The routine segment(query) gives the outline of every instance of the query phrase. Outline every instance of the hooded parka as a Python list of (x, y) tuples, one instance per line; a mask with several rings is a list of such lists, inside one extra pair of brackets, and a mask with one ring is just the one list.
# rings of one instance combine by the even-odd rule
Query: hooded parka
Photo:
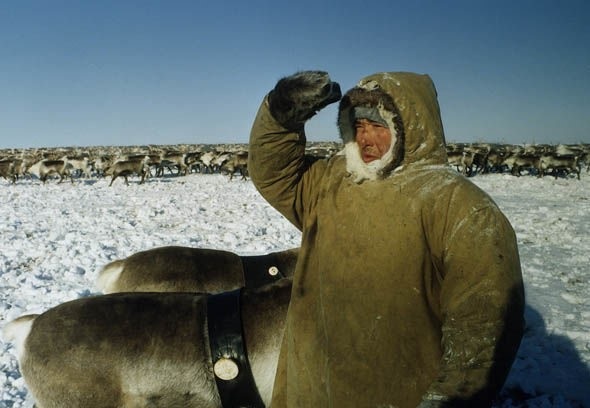
[(377, 88), (389, 94), (395, 106), (396, 166), (376, 180), (362, 180), (347, 168), (347, 154), (309, 163), (304, 157), (306, 138), (303, 129), (296, 131), (285, 129), (270, 114), (266, 97), (260, 108), (251, 131), (248, 168), (251, 178), (265, 199), (303, 232), (273, 395), (272, 408), (291, 407), (415, 407), (423, 401), (446, 401), (454, 405), (488, 406), (503, 385), (522, 337), (524, 298), (519, 257), (513, 228), (489, 196), (447, 165), (443, 128), (434, 85), (427, 75), (404, 73), (379, 73), (364, 79), (341, 99), (339, 114), (340, 132), (345, 144), (354, 144), (354, 125), (350, 110), (360, 105), (376, 108), (375, 102), (354, 98), (359, 88)]

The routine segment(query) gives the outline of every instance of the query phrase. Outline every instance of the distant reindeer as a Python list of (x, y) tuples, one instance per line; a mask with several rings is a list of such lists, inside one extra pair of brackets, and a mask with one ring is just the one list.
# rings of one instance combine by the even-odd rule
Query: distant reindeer
[(81, 177), (82, 175), (87, 178), (91, 178), (91, 164), (90, 160), (88, 156), (70, 156), (66, 155), (61, 158), (64, 162), (71, 167), (70, 176), (73, 176), (73, 172), (78, 172)]
[(4, 160), (0, 160), (0, 176), (7, 180), (9, 180), (14, 184), (16, 181), (16, 176), (14, 168), (14, 161), (11, 159), (2, 159)]
[(231, 181), (235, 173), (239, 173), (242, 180), (246, 180), (248, 175), (247, 163), (248, 163), (248, 151), (239, 151), (231, 154), (230, 158), (221, 165), (220, 172), (227, 172), (230, 176), (229, 180)]
[(105, 173), (112, 176), (109, 186), (112, 186), (113, 182), (120, 176), (124, 177), (125, 183), (128, 187), (128, 176), (131, 175), (136, 174), (141, 177), (140, 184), (142, 184), (145, 180), (146, 176), (149, 171), (148, 164), (149, 156), (145, 155), (140, 158), (136, 158), (127, 160), (116, 161), (106, 169)]
[(68, 162), (63, 160), (58, 160), (44, 159), (32, 165), (29, 169), (29, 173), (34, 174), (44, 183), (46, 182), (49, 176), (55, 174), (59, 176), (59, 183), (61, 183), (65, 177), (69, 177), (72, 182), (71, 174), (72, 166)]

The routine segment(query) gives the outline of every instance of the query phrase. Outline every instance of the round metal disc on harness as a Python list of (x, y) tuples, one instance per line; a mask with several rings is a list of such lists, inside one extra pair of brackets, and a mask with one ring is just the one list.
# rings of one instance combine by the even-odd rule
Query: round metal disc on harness
[(216, 376), (221, 379), (227, 381), (231, 380), (237, 377), (239, 373), (239, 368), (236, 362), (230, 358), (222, 357), (215, 362), (213, 369)]

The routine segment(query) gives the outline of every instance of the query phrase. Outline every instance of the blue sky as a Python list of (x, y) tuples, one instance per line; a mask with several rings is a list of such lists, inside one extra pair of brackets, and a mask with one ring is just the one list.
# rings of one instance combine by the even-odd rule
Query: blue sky
[[(280, 77), (305, 69), (324, 69), (347, 91), (363, 76), (380, 71), (411, 71), (430, 74), (437, 86), (447, 141), (483, 141), (513, 143), (590, 143), (590, 0), (443, 1), (423, 0), (399, 2), (394, 0), (368, 1), (273, 0), (226, 1), (26, 0), (7, 0), (0, 2), (0, 148), (197, 143), (246, 143), (259, 103)], [(315, 116), (306, 127), (309, 141), (338, 140), (335, 104)]]

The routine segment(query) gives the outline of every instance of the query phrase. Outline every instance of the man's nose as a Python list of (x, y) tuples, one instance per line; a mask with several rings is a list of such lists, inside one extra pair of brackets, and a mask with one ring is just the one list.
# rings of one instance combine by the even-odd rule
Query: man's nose
[(363, 145), (367, 145), (371, 144), (371, 139), (370, 134), (366, 131), (364, 131), (360, 133), (359, 140)]

